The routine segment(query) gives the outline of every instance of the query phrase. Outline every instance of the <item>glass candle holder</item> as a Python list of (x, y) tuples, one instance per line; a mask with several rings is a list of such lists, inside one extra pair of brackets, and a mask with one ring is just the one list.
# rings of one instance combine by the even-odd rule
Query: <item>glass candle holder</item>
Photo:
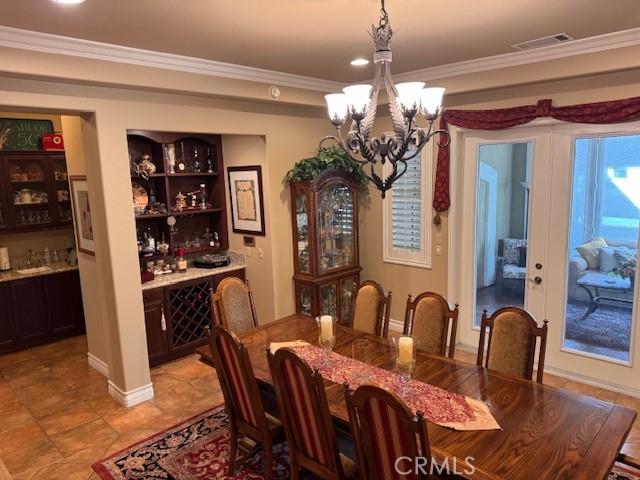
[(324, 350), (325, 356), (325, 365), (329, 360), (329, 356), (335, 345), (335, 341), (336, 339), (335, 334), (337, 319), (329, 315), (324, 315), (317, 318), (318, 325), (320, 330), (319, 335), (319, 345)]
[(401, 379), (402, 395), (406, 393), (407, 384), (411, 378), (415, 365), (415, 345), (416, 343), (411, 336), (397, 336), (399, 337), (393, 337), (395, 364), (395, 371), (399, 374)]

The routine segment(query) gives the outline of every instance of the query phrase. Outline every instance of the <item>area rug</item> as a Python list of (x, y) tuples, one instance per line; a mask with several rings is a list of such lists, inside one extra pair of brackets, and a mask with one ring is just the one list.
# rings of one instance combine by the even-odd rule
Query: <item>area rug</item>
[[(215, 479), (256, 480), (264, 478), (263, 455), (261, 451), (238, 467), (234, 476), (227, 477), (229, 453), (229, 437), (228, 420), (222, 405), (190, 419), (183, 423), (153, 436), (94, 464), (91, 468), (104, 480), (194, 480)], [(274, 479), (281, 480), (289, 478), (288, 469), (279, 463), (274, 461)], [(288, 454), (285, 444), (274, 447), (274, 456), (287, 465)]]
[[(258, 480), (263, 478), (263, 456), (261, 451), (239, 467), (235, 475), (231, 477), (227, 476), (229, 452), (229, 439), (228, 420), (222, 405), (194, 417), (176, 426), (155, 435), (94, 464), (91, 468), (104, 480), (198, 480), (213, 479)], [(640, 471), (617, 463), (607, 480), (640, 480)], [(274, 480), (284, 480), (289, 478), (288, 469), (278, 462), (274, 462)], [(282, 463), (287, 464), (288, 453), (285, 444), (274, 447), (274, 454)]]

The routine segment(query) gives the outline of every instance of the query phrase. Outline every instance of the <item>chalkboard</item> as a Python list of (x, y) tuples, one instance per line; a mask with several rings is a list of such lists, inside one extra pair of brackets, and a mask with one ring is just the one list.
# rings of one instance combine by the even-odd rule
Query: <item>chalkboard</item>
[(0, 118), (0, 150), (9, 151), (21, 151), (42, 150), (42, 135), (48, 133), (54, 133), (53, 124), (52, 120), (17, 119)]

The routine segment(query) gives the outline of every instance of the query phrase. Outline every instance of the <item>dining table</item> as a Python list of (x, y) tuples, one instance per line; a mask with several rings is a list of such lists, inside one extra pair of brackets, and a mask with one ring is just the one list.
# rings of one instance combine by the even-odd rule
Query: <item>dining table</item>
[[(598, 480), (607, 478), (637, 415), (634, 410), (559, 388), (509, 376), (480, 366), (417, 350), (413, 379), (484, 403), (502, 429), (458, 431), (429, 422), (428, 429), (432, 457), (439, 464), (456, 465), (458, 477), (480, 480), (488, 479), (525, 480), (537, 479)], [(273, 396), (273, 380), (269, 370), (266, 353), (272, 343), (302, 340), (318, 346), (319, 327), (314, 319), (303, 315), (291, 315), (239, 334), (239, 338), (249, 353), (255, 378), (263, 394)], [(336, 328), (334, 353), (352, 358), (354, 340), (369, 339), (367, 351), (356, 359), (385, 370), (394, 370), (394, 353), (392, 340), (364, 333), (339, 324)], [(328, 403), (337, 430), (350, 435), (349, 419), (344, 398), (344, 386), (325, 380)], [(204, 362), (212, 364), (211, 354), (204, 348), (199, 350)]]

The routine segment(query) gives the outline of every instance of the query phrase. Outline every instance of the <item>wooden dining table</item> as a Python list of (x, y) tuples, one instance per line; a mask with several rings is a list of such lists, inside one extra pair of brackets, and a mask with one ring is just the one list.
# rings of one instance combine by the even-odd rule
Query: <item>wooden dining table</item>
[[(636, 411), (566, 390), (512, 377), (474, 365), (418, 351), (413, 378), (420, 381), (485, 402), (503, 430), (457, 431), (429, 423), (429, 435), (433, 457), (439, 462), (457, 463), (460, 477), (476, 480), (493, 479), (523, 480), (540, 479), (595, 480), (606, 479), (636, 417)], [(292, 315), (238, 335), (249, 352), (255, 377), (264, 393), (273, 395), (273, 383), (268, 366), (266, 352), (272, 342), (303, 340), (317, 345), (319, 330), (315, 321), (307, 316)], [(366, 357), (357, 359), (390, 371), (394, 365), (392, 341), (338, 325), (334, 352), (351, 357), (353, 340), (366, 339), (370, 341)], [(344, 387), (327, 381), (326, 389), (330, 410), (337, 428), (350, 435), (349, 421), (344, 399)], [(212, 362), (206, 349), (200, 349), (204, 362)], [(475, 470), (472, 475), (464, 474), (468, 460)]]

